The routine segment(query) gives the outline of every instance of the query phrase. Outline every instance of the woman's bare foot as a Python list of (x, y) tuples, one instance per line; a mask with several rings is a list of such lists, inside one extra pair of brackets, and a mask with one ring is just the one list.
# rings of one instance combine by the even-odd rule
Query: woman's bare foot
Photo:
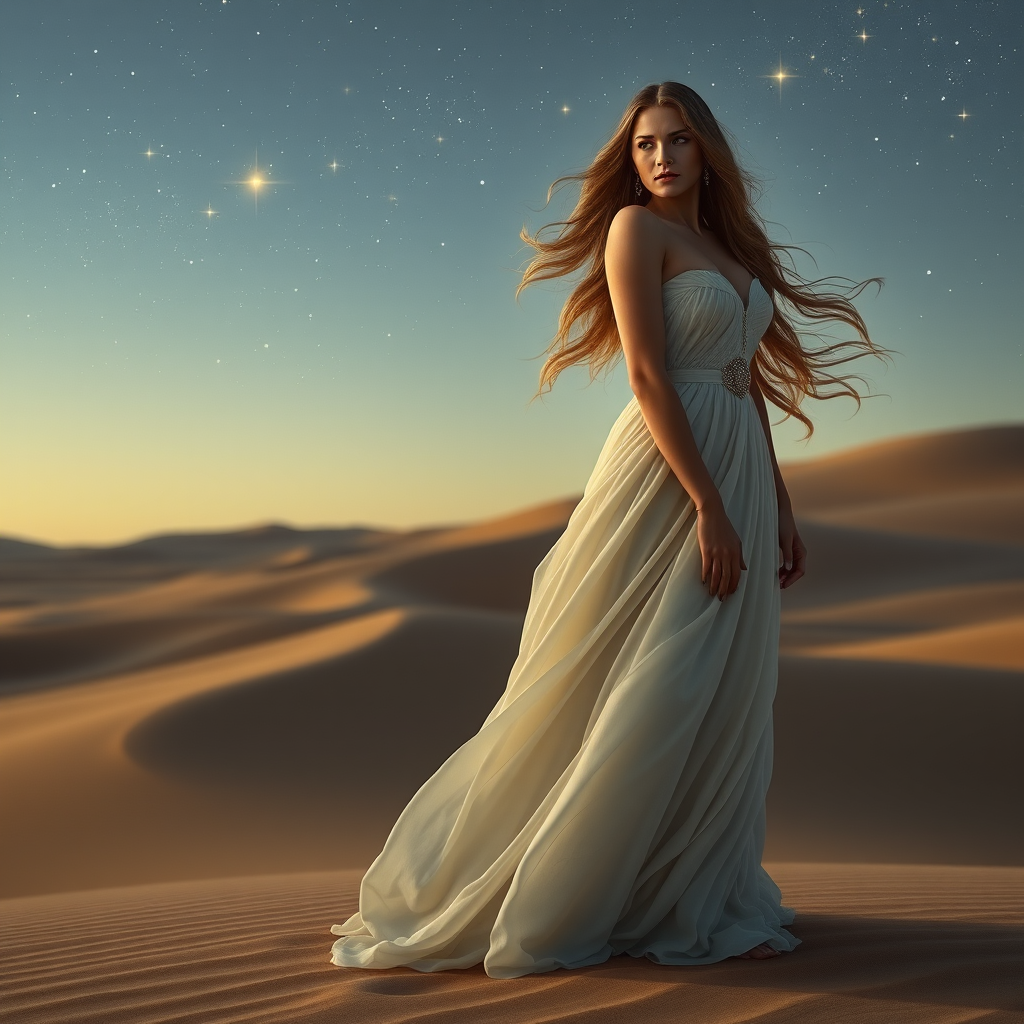
[(770, 959), (781, 955), (782, 951), (774, 949), (767, 943), (761, 943), (744, 953), (736, 955), (737, 959), (750, 959), (761, 960)]

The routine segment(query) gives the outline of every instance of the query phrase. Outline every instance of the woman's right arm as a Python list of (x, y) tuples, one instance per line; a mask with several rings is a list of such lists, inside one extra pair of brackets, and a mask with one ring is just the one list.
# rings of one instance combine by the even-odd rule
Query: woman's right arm
[(719, 492), (701, 456), (680, 398), (668, 377), (665, 362), (666, 347), (662, 293), (662, 271), (665, 254), (663, 230), (654, 215), (637, 205), (621, 209), (611, 224), (605, 251), (606, 276), (627, 367), (629, 382), (654, 441), (684, 489), (693, 500), (698, 512), (698, 537), (702, 558), (702, 582), (708, 586), (709, 593), (722, 599), (736, 590), (744, 566), (740, 539), (728, 518)]

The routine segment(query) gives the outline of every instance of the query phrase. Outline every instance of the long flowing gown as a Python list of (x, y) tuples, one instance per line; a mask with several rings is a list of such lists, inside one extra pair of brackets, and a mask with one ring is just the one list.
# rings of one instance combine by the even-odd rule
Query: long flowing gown
[(712, 964), (763, 943), (788, 951), (799, 942), (782, 927), (794, 919), (761, 863), (765, 829), (765, 798), (772, 766), (772, 704), (776, 689), (780, 606), (777, 501), (767, 442), (752, 398), (725, 387), (719, 369), (739, 357), (748, 362), (772, 317), (772, 301), (755, 278), (746, 307), (730, 283), (716, 271), (691, 270), (663, 284), (668, 367), (702, 455), (742, 541), (747, 568), (735, 593), (721, 601), (701, 585), (695, 507), (656, 446), (634, 398), (615, 422), (568, 528), (536, 570), (518, 657), (504, 692), (476, 735), (455, 751), (411, 799), (361, 883), (359, 912), (334, 928), (333, 964), (363, 968), (408, 967), (427, 972), (482, 964), (489, 977), (502, 978), (595, 964), (621, 952), (667, 964)]

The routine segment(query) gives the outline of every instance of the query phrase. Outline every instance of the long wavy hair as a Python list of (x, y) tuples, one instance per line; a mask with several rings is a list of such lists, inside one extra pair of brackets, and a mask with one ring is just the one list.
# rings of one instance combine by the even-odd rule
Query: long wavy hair
[[(645, 108), (675, 105), (700, 148), (710, 182), (700, 184), (699, 218), (746, 269), (757, 277), (774, 303), (774, 317), (756, 352), (751, 375), (768, 401), (804, 424), (809, 438), (814, 426), (800, 407), (804, 398), (828, 399), (848, 395), (860, 406), (861, 396), (853, 382), (866, 383), (861, 376), (834, 374), (833, 369), (866, 354), (887, 358), (891, 353), (871, 341), (864, 321), (851, 301), (873, 282), (880, 288), (884, 280), (875, 276), (860, 282), (834, 276), (807, 281), (796, 272), (790, 250), (805, 252), (801, 247), (772, 243), (754, 205), (761, 192), (760, 184), (738, 164), (723, 129), (701, 96), (681, 83), (669, 82), (645, 86), (629, 103), (616, 130), (585, 172), (556, 179), (548, 191), (548, 204), (557, 190), (570, 182), (580, 183), (580, 197), (568, 220), (545, 225), (533, 236), (524, 227), (520, 237), (535, 250), (515, 294), (533, 283), (584, 271), (561, 310), (557, 334), (549, 347), (540, 375), (538, 395), (550, 389), (561, 372), (578, 362), (588, 364), (592, 379), (621, 357), (621, 346), (605, 274), (604, 252), (611, 221), (624, 206), (647, 203), (652, 195), (643, 187), (638, 197), (635, 186), (638, 179), (632, 156), (632, 137), (636, 119)], [(857, 337), (805, 349), (800, 335), (821, 339), (831, 337), (808, 327), (835, 320), (853, 329)], [(838, 291), (819, 287), (837, 280), (851, 285)], [(554, 237), (541, 237), (555, 229)]]

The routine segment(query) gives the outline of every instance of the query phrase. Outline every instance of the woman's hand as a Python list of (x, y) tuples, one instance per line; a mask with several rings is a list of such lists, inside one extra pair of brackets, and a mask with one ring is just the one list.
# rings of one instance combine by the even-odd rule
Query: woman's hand
[(783, 590), (805, 575), (806, 548), (799, 535), (791, 508), (786, 506), (779, 509), (779, 541), (783, 559), (783, 564), (779, 570), (780, 585)]
[(727, 515), (721, 501), (707, 501), (697, 512), (697, 536), (702, 558), (701, 582), (708, 586), (709, 594), (723, 600), (728, 595), (734, 593), (739, 584), (741, 571), (747, 568), (742, 556), (742, 542)]

